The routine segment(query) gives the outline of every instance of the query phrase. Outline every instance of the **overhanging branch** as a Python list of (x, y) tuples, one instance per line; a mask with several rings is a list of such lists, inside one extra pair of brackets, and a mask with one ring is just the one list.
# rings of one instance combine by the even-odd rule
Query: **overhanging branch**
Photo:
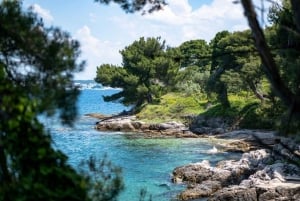
[(280, 76), (279, 71), (274, 60), (270, 50), (266, 42), (266, 40), (262, 29), (259, 25), (254, 7), (251, 0), (241, 0), (242, 5), (244, 9), (246, 18), (247, 18), (249, 25), (252, 31), (255, 42), (255, 45), (260, 55), (263, 65), (263, 70), (265, 71), (266, 75), (270, 82), (275, 92), (281, 99), (286, 106), (289, 107), (293, 104), (296, 98), (289, 88), (285, 85)]

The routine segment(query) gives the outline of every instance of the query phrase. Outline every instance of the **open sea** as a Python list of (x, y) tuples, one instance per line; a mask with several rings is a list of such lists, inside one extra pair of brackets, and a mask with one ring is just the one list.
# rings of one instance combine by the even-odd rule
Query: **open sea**
[(78, 101), (79, 116), (73, 128), (66, 127), (59, 124), (53, 120), (47, 120), (45, 124), (52, 134), (54, 147), (64, 152), (69, 158), (69, 163), (76, 168), (82, 160), (86, 160), (91, 156), (101, 159), (106, 154), (112, 163), (122, 168), (122, 174), (125, 185), (125, 189), (120, 195), (118, 200), (123, 201), (138, 201), (141, 188), (147, 190), (147, 195), (151, 195), (153, 201), (165, 201), (176, 200), (176, 196), (185, 186), (181, 184), (173, 184), (171, 181), (171, 173), (175, 167), (207, 159), (213, 164), (224, 159), (236, 159), (240, 155), (226, 153), (208, 154), (206, 151), (214, 147), (213, 142), (207, 139), (179, 139), (175, 138), (161, 139), (148, 139), (133, 137), (129, 133), (125, 134), (121, 132), (101, 132), (94, 129), (94, 126), (97, 120), (84, 115), (89, 113), (116, 114), (128, 108), (121, 104), (104, 102), (102, 96), (114, 94), (121, 89), (104, 88), (100, 85), (92, 81), (78, 81), (77, 83), (81, 88), (81, 94)]

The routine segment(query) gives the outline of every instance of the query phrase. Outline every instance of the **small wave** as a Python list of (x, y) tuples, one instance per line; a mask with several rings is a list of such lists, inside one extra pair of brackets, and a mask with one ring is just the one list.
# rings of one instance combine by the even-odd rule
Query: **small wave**
[(76, 87), (77, 87), (81, 90), (88, 89), (100, 89), (104, 87), (100, 84), (95, 82), (84, 82), (86, 83), (80, 82), (76, 82), (74, 83)]
[(212, 147), (214, 148), (207, 150), (207, 154), (214, 154), (218, 153), (218, 149), (214, 146)]
[(118, 88), (108, 87), (104, 87), (98, 90), (122, 90), (122, 88)]
[(104, 87), (103, 85), (92, 80), (83, 80), (81, 81), (75, 81), (74, 85), (80, 90), (123, 90), (120, 88)]

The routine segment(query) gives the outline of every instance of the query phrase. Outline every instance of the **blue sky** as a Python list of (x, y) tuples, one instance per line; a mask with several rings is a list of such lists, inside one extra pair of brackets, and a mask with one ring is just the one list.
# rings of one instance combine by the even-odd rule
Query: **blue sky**
[(72, 37), (80, 41), (82, 53), (81, 59), (88, 61), (84, 72), (75, 75), (75, 79), (93, 79), (96, 75), (96, 67), (105, 63), (121, 65), (122, 61), (119, 51), (141, 37), (154, 37), (161, 36), (169, 46), (179, 46), (182, 42), (194, 39), (203, 39), (209, 42), (217, 32), (224, 30), (234, 31), (247, 29), (248, 26), (243, 15), (243, 11), (240, 5), (233, 4), (231, 0), (168, 0), (169, 5), (161, 11), (148, 15), (143, 16), (139, 13), (131, 14), (127, 14), (115, 4), (111, 4), (108, 6), (98, 4), (91, 0), (63, 0), (24, 0), (22, 5), (26, 8), (32, 6), (37, 13), (43, 18), (46, 25), (52, 25), (57, 26), (70, 33)]

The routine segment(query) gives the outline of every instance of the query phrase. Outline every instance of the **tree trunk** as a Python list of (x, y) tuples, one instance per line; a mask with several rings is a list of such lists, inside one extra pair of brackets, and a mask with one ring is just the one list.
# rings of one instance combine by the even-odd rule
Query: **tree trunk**
[(247, 81), (250, 88), (258, 99), (262, 102), (266, 99), (264, 97), (263, 94), (260, 93), (255, 85), (252, 81)]
[(220, 103), (221, 101), (222, 106), (224, 106), (226, 108), (230, 108), (230, 103), (228, 99), (228, 95), (227, 88), (226, 84), (222, 83), (221, 82), (220, 92), (219, 90), (218, 96)]
[[(279, 71), (274, 60), (269, 48), (266, 42), (264, 34), (258, 22), (255, 10), (251, 0), (241, 0), (245, 13), (247, 19), (250, 27), (252, 31), (255, 42), (255, 45), (260, 55), (263, 65), (262, 65), (267, 77), (270, 82), (272, 87), (273, 87), (274, 91), (288, 108), (292, 106), (294, 108), (292, 113), (299, 113), (300, 103), (300, 97), (295, 95), (289, 88), (285, 85), (280, 76)], [(297, 9), (299, 9), (299, 0), (291, 0), (293, 1), (297, 1)], [(298, 12), (297, 16), (300, 14)]]
[(291, 0), (292, 10), (293, 10), (294, 18), (296, 25), (298, 33), (300, 34), (300, 0)]
[[(291, 120), (294, 119), (299, 123), (300, 119), (300, 92), (293, 93), (285, 84), (282, 79), (279, 73), (278, 67), (277, 67), (270, 50), (266, 42), (264, 34), (261, 27), (259, 25), (254, 7), (251, 0), (241, 0), (245, 13), (247, 19), (250, 27), (252, 31), (255, 42), (255, 45), (260, 55), (263, 64), (262, 67), (265, 72), (268, 79), (269, 80), (274, 91), (278, 96), (286, 107), (289, 108), (288, 117), (287, 122), (282, 122), (282, 126), (286, 125), (286, 129), (283, 134), (287, 134), (290, 124)], [(296, 24), (299, 34), (300, 32), (300, 0), (291, 0), (293, 10)]]
[(7, 185), (11, 180), (10, 175), (8, 170), (6, 157), (4, 151), (3, 144), (2, 146), (2, 141), (0, 138), (0, 183), (5, 184)]
[(152, 103), (153, 102), (153, 98), (151, 92), (148, 92), (147, 95), (147, 101), (148, 103)]

